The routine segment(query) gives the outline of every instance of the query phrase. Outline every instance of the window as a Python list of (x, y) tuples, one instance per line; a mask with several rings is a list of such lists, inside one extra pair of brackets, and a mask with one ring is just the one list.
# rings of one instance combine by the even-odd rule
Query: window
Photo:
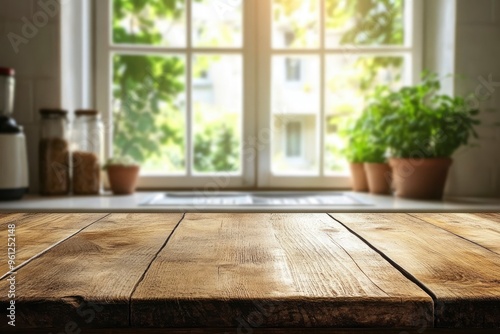
[(379, 83), (395, 86), (412, 83), (420, 75), (420, 54), (421, 0), (183, 0), (161, 1), (97, 0), (97, 79), (96, 92), (98, 107), (106, 112), (105, 121), (112, 130), (107, 133), (107, 155), (129, 155), (140, 161), (143, 167), (140, 182), (141, 187), (200, 188), (288, 187), (331, 188), (348, 186), (346, 165), (341, 153), (344, 144), (337, 132), (345, 117), (362, 111), (368, 93)]
[(300, 59), (286, 58), (286, 81), (289, 82), (297, 82), (301, 81), (301, 68)]
[(286, 154), (287, 158), (300, 158), (302, 155), (302, 126), (300, 122), (289, 122), (286, 126)]

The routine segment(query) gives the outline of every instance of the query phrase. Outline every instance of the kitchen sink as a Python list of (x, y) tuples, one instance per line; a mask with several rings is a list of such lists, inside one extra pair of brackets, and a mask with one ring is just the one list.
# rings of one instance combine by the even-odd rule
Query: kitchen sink
[(234, 206), (247, 207), (265, 207), (269, 208), (280, 207), (295, 207), (299, 206), (308, 207), (353, 206), (364, 206), (369, 204), (355, 198), (354, 196), (340, 192), (214, 192), (205, 193), (195, 192), (170, 192), (159, 194), (150, 198), (141, 204), (144, 206), (165, 206), (169, 207), (173, 206), (188, 207), (229, 207)]

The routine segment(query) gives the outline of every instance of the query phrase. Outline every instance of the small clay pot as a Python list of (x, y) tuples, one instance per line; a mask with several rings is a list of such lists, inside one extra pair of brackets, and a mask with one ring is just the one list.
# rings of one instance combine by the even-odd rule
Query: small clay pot
[(350, 168), (352, 179), (352, 187), (353, 191), (360, 192), (368, 192), (369, 188), (368, 187), (368, 183), (363, 163), (352, 163), (350, 164)]
[(364, 166), (366, 172), (370, 193), (375, 194), (381, 194), (385, 195), (387, 194), (391, 194), (392, 175), (391, 171), (391, 167), (386, 163), (365, 163)]
[(111, 187), (112, 192), (116, 195), (126, 195), (131, 194), (135, 192), (136, 186), (140, 168), (139, 166), (110, 165), (107, 168), (108, 179)]
[(396, 196), (400, 197), (416, 199), (442, 199), (449, 168), (452, 163), (452, 159), (448, 158), (437, 158), (435, 159), (390, 159), (390, 164), (393, 168), (395, 192)]

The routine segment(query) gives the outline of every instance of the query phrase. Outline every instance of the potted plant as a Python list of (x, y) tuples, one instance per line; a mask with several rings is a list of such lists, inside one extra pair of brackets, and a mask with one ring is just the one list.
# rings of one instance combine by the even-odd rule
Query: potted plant
[(369, 192), (368, 183), (364, 167), (364, 163), (366, 158), (366, 142), (364, 136), (362, 136), (361, 127), (361, 123), (359, 119), (355, 121), (351, 121), (342, 133), (347, 139), (347, 147), (343, 152), (349, 163), (353, 191), (360, 192)]
[(452, 163), (451, 155), (461, 146), (468, 144), (470, 136), (478, 137), (473, 127), (480, 123), (476, 117), (480, 111), (468, 107), (465, 99), (461, 97), (454, 97), (439, 94), (440, 82), (435, 74), (424, 74), (422, 83), (415, 86), (402, 88), (394, 92), (385, 89), (379, 100), (379, 106), (385, 110), (379, 126), (391, 156), (390, 163), (393, 170), (394, 185), (396, 195), (400, 197), (423, 199), (442, 199), (443, 193), (449, 168)]
[(389, 194), (391, 191), (391, 171), (385, 156), (386, 148), (378, 136), (377, 125), (380, 117), (378, 109), (372, 103), (363, 113), (348, 129), (346, 132), (348, 139), (348, 146), (345, 152), (350, 165), (351, 173), (353, 181), (353, 190), (358, 191), (369, 191), (375, 194)]
[(134, 193), (136, 188), (137, 181), (140, 169), (140, 166), (132, 159), (128, 157), (121, 158), (109, 158), (103, 169), (107, 171), (108, 178), (112, 192), (116, 195), (125, 195)]

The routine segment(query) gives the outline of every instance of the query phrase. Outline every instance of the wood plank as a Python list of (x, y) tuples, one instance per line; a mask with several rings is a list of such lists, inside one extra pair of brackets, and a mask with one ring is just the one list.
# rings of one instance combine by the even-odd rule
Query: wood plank
[[(4, 217), (3, 223), (0, 227), (0, 234), (4, 240), (0, 244), (0, 254), (7, 254), (8, 224), (15, 224), (16, 267), (23, 266), (32, 258), (46, 251), (58, 243), (70, 237), (74, 234), (98, 220), (106, 216), (106, 214), (14, 214)], [(0, 279), (3, 279), (10, 270), (9, 265), (6, 261), (0, 261)]]
[[(86, 327), (121, 327), (129, 325), (129, 299), (136, 285), (155, 256), (182, 218), (182, 214), (111, 214), (57, 246), (19, 270), (17, 277), (17, 298), (16, 302), (17, 318), (16, 328), (53, 327), (64, 326), (68, 321), (78, 320), (80, 325)], [(0, 298), (0, 307), (5, 309), (8, 301), (3, 293)], [(0, 284), (0, 291), (7, 291), (7, 283), (4, 279)], [(0, 329), (7, 327), (6, 321), (1, 321)]]
[(495, 253), (500, 254), (500, 214), (468, 214), (458, 213), (456, 214), (412, 214), (412, 216), (439, 227), (448, 231), (456, 235), (469, 240)]
[(0, 213), (0, 224), (9, 224), (10, 222), (15, 221), (24, 215), (26, 215), (27, 214), (19, 213)]
[(420, 282), (435, 295), (435, 323), (437, 327), (500, 327), (500, 256), (476, 244), (466, 240), (438, 227), (406, 214), (332, 214), (332, 216), (360, 236)]
[(247, 324), (253, 327), (413, 327), (432, 326), (433, 307), (431, 298), (381, 257), (326, 214), (188, 214), (155, 260), (131, 298), (131, 324), (135, 327), (232, 327), (233, 331)]

